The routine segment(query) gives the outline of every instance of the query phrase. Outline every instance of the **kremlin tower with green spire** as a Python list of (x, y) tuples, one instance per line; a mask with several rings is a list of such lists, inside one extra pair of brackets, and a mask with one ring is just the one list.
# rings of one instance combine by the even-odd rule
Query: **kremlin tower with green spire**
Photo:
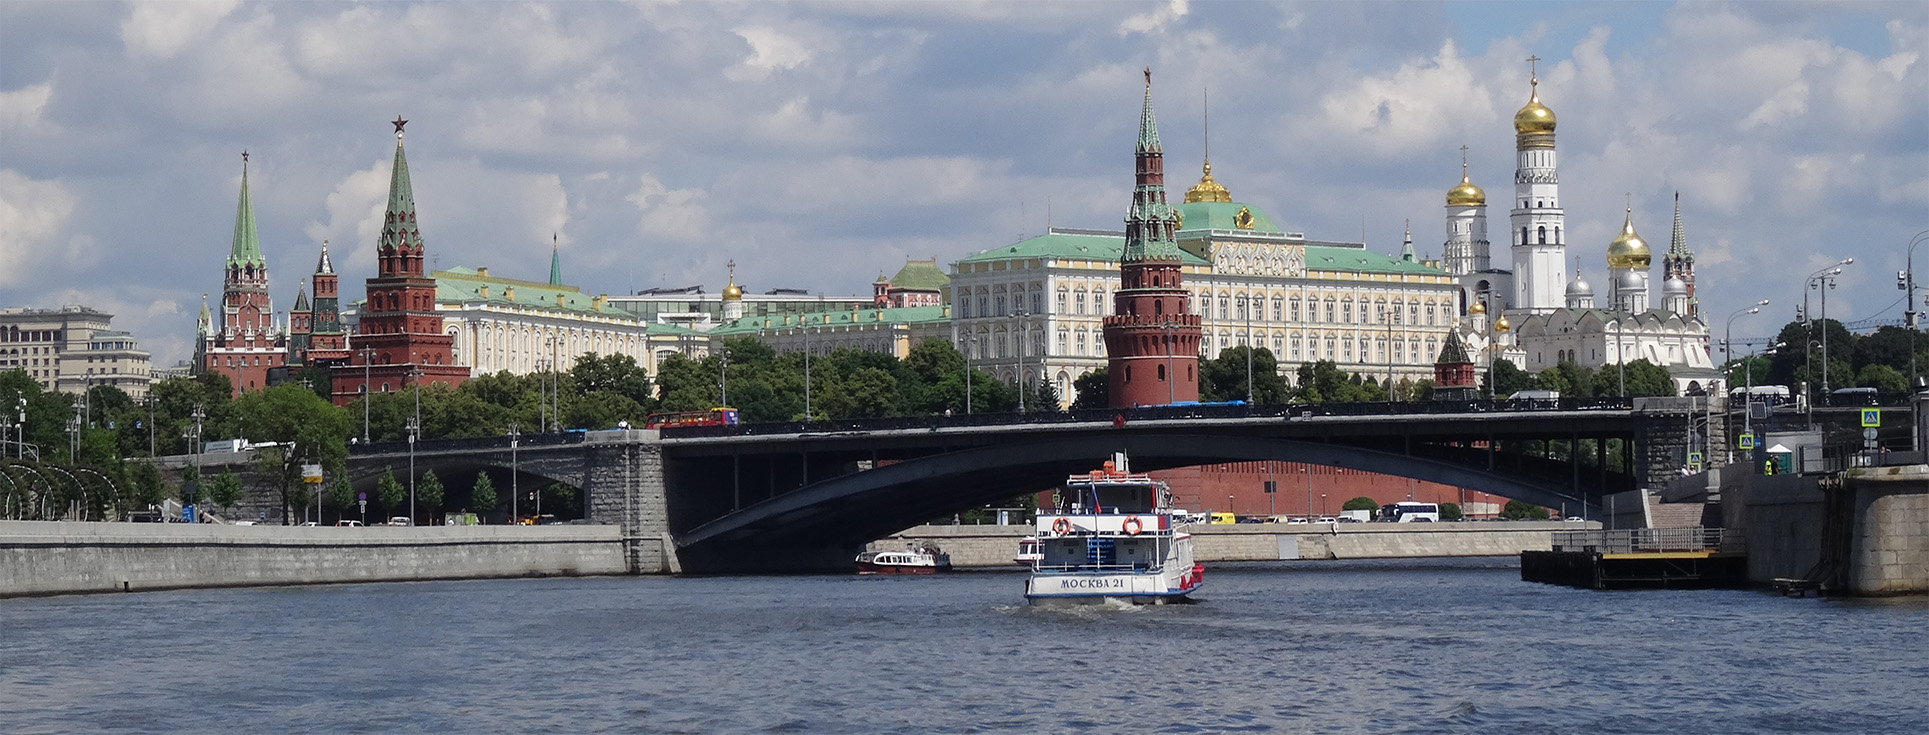
[(269, 385), (269, 371), (285, 364), (288, 352), (287, 335), (275, 325), (273, 308), (269, 294), (266, 261), (262, 254), (248, 187), (248, 153), (244, 152), (242, 177), (231, 251), (226, 262), (221, 306), (218, 326), (211, 316), (204, 313), (194, 362), (197, 373), (219, 373), (228, 376), (235, 396), (246, 390), (261, 390)]
[(1104, 318), (1103, 331), (1108, 359), (1108, 405), (1117, 408), (1198, 400), (1198, 356), (1202, 337), (1201, 316), (1190, 313), (1190, 294), (1181, 284), (1182, 255), (1174, 235), (1180, 223), (1177, 211), (1168, 204), (1163, 179), (1163, 157), (1153, 110), (1149, 69), (1145, 71), (1145, 91), (1139, 137), (1135, 149), (1136, 186), (1126, 218), (1125, 242), (1121, 256), (1121, 285), (1115, 293), (1113, 314)]
[(390, 194), (377, 251), (379, 274), (366, 280), (366, 297), (356, 333), (349, 341), (349, 369), (332, 371), (333, 402), (346, 406), (365, 390), (371, 393), (402, 390), (412, 385), (458, 385), (471, 377), (469, 368), (456, 364), (453, 354), (453, 336), (443, 333), (443, 321), (435, 308), (436, 280), (424, 271), (425, 247), (419, 232), (409, 173), (402, 142), (406, 121), (399, 117), (393, 122), (397, 143), (392, 172)]

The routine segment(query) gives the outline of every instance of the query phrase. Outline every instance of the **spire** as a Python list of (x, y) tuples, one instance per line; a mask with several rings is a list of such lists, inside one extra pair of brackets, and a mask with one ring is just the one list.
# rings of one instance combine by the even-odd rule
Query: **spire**
[(202, 295), (202, 301), (197, 323), (197, 333), (204, 336), (210, 333), (212, 325), (212, 320), (210, 308), (208, 302), (208, 295), (205, 291)]
[(1673, 227), (1668, 255), (1673, 258), (1692, 257), (1687, 247), (1681, 213), (1679, 191), (1674, 193), (1674, 212)]
[(1149, 67), (1144, 70), (1145, 90), (1137, 151), (1143, 153), (1161, 153), (1162, 150), (1158, 135), (1152, 97), (1150, 72)]
[(228, 262), (229, 266), (252, 264), (259, 266), (265, 265), (260, 249), (255, 218), (252, 208), (248, 180), (248, 167), (249, 153), (244, 151), (242, 155), (243, 165), (243, 175), (240, 190), (231, 254)]
[(392, 170), (389, 200), (384, 217), (384, 226), (378, 244), (378, 258), (383, 262), (379, 272), (384, 276), (419, 273), (423, 245), (416, 223), (416, 214), (411, 181), (403, 145), (403, 127), (408, 122), (399, 116), (392, 123), (395, 127), (397, 145)]
[(1232, 199), (1228, 190), (1213, 179), (1211, 173), (1209, 133), (1209, 94), (1203, 98), (1206, 102), (1204, 141), (1205, 154), (1202, 169), (1202, 177), (1199, 183), (1187, 191), (1184, 197), (1185, 203), (1207, 202), (1230, 203)]
[(328, 249), (328, 240), (325, 239), (322, 245), (315, 274), (333, 274), (334, 272)]
[(550, 267), (549, 280), (549, 284), (553, 286), (559, 286), (563, 285), (560, 268), (559, 247), (557, 235), (552, 232), (552, 261)]
[(1406, 222), (1403, 247), (1402, 251), (1401, 260), (1405, 262), (1416, 262), (1416, 255), (1411, 237), (1411, 227), (1409, 218)]
[(305, 312), (311, 310), (310, 302), (305, 283), (298, 283), (298, 292), (293, 306), (290, 312)]

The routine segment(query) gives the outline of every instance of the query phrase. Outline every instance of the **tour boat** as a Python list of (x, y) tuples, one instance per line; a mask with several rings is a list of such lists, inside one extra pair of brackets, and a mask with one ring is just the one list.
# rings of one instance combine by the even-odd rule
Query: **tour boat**
[(855, 557), (859, 574), (931, 574), (941, 571), (948, 571), (951, 567), (949, 556), (932, 548), (914, 548), (903, 550), (866, 552)]
[(1036, 536), (1028, 536), (1021, 539), (1019, 545), (1019, 551), (1014, 558), (1015, 563), (1029, 566), (1042, 559), (1043, 555), (1040, 550), (1041, 542)]
[(1172, 495), (1167, 485), (1144, 474), (1131, 474), (1125, 453), (1119, 453), (1100, 470), (1068, 477), (1056, 508), (1037, 515), (1036, 530), (1041, 555), (1025, 588), (1028, 601), (1102, 602), (1108, 600), (1158, 604), (1182, 601), (1202, 585), (1204, 568), (1193, 561), (1192, 536), (1187, 530), (1189, 515), (1172, 507)]

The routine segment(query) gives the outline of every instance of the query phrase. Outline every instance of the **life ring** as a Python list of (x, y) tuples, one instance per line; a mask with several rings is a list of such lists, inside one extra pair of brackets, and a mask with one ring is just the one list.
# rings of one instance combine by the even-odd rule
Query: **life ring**
[(1065, 535), (1069, 533), (1072, 527), (1071, 522), (1066, 518), (1060, 517), (1052, 524), (1052, 529), (1055, 534), (1061, 535)]
[(1143, 529), (1142, 521), (1136, 516), (1130, 516), (1123, 522), (1123, 531), (1128, 535), (1135, 536), (1140, 534)]

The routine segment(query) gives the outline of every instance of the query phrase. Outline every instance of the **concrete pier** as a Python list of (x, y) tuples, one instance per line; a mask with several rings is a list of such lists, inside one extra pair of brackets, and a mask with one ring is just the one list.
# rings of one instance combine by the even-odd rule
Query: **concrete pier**
[(514, 577), (624, 574), (630, 571), (622, 533), (616, 526), (577, 526), (365, 527), (361, 528), (0, 521), (0, 597), (185, 588)]
[[(1535, 522), (1468, 522), (1419, 524), (1364, 523), (1360, 524), (1242, 524), (1193, 526), (1195, 559), (1203, 563), (1237, 561), (1495, 556), (1513, 556), (1529, 550), (1548, 550), (1554, 531), (1600, 528), (1599, 523)], [(868, 545), (871, 550), (894, 549), (929, 542), (949, 554), (955, 567), (1012, 566), (1019, 539), (1033, 534), (1033, 527), (1021, 525), (927, 525), (914, 527)]]

